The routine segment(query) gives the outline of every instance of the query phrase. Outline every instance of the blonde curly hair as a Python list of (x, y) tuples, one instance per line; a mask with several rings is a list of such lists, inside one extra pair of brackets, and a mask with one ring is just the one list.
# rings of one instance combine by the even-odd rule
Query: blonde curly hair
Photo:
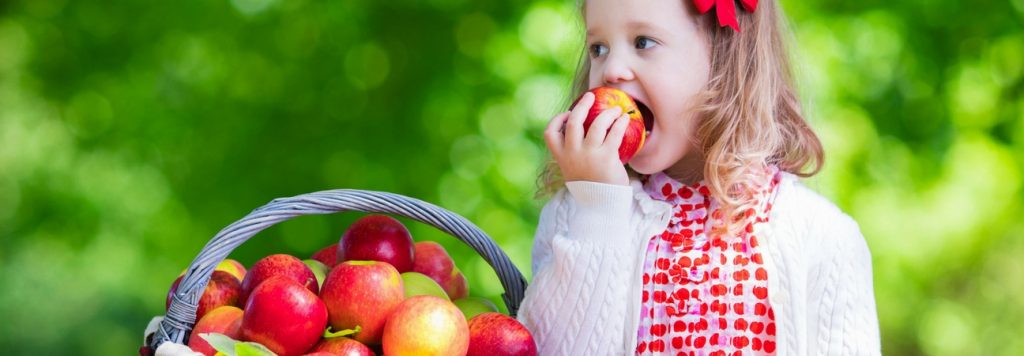
[[(708, 83), (697, 97), (695, 110), (699, 119), (695, 135), (705, 162), (703, 170), (704, 181), (717, 201), (727, 224), (715, 224), (715, 231), (730, 234), (740, 231), (749, 222), (745, 212), (757, 202), (755, 192), (764, 181), (764, 173), (770, 165), (802, 177), (812, 176), (821, 170), (824, 158), (821, 143), (803, 116), (786, 47), (786, 41), (791, 34), (783, 14), (774, 1), (761, 1), (754, 12), (736, 11), (742, 33), (727, 27), (719, 27), (712, 14), (698, 15), (696, 20), (710, 46), (710, 74)], [(565, 185), (557, 164), (550, 154), (538, 179), (537, 198), (546, 198)], [(579, 63), (569, 99), (576, 98), (588, 89), (589, 57), (584, 49)], [(638, 174), (630, 169), (631, 177)]]

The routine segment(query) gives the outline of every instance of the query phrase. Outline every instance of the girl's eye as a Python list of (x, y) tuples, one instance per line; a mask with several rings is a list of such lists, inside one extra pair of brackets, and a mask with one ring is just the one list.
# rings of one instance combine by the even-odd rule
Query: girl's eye
[(635, 43), (635, 48), (638, 49), (646, 49), (652, 47), (656, 44), (655, 41), (647, 37), (646, 37), (641, 36), (636, 38)]
[(599, 57), (607, 53), (609, 49), (605, 46), (600, 44), (593, 44), (589, 46), (589, 50), (591, 57), (595, 57), (593, 58)]

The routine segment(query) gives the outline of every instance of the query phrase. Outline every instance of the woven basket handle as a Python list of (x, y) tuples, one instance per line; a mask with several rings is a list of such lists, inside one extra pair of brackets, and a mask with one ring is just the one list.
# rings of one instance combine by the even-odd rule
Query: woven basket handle
[(403, 216), (431, 225), (459, 239), (473, 248), (494, 268), (506, 292), (502, 296), (510, 314), (515, 318), (527, 285), (525, 278), (493, 240), (468, 220), (447, 210), (423, 201), (392, 193), (360, 190), (341, 189), (311, 193), (288, 198), (279, 198), (255, 210), (240, 220), (224, 228), (206, 244), (188, 268), (173, 297), (168, 312), (148, 345), (154, 349), (166, 340), (182, 344), (194, 325), (198, 302), (217, 264), (226, 258), (232, 251), (257, 233), (279, 222), (303, 215), (314, 215), (348, 211), (359, 211), (371, 213), (385, 213)]

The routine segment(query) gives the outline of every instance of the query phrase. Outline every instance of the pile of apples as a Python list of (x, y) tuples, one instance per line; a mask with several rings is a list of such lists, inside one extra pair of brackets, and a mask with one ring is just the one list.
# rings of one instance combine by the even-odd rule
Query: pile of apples
[[(305, 260), (285, 254), (270, 255), (258, 261), (247, 271), (241, 263), (228, 258), (218, 265), (200, 299), (196, 313), (197, 321), (188, 339), (188, 346), (195, 351), (211, 356), (219, 352), (206, 340), (210, 334), (221, 334), (239, 342), (256, 343), (276, 355), (364, 355), (385, 354), (391, 356), (416, 355), (537, 355), (536, 346), (530, 332), (517, 320), (499, 312), (494, 304), (483, 298), (469, 296), (466, 279), (444, 248), (434, 241), (414, 242), (402, 222), (385, 215), (369, 215), (359, 219), (349, 226), (338, 243), (329, 245)], [(167, 307), (181, 280), (180, 275), (168, 292)]]

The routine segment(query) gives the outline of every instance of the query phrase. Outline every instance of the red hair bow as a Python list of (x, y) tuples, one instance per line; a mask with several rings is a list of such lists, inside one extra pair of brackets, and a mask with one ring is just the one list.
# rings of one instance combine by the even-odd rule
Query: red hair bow
[[(736, 16), (735, 4), (735, 0), (694, 0), (695, 5), (700, 13), (703, 14), (707, 12), (713, 7), (717, 7), (716, 14), (721, 27), (729, 26), (738, 32), (740, 31)], [(748, 12), (753, 12), (757, 5), (758, 0), (740, 0), (743, 8)]]

